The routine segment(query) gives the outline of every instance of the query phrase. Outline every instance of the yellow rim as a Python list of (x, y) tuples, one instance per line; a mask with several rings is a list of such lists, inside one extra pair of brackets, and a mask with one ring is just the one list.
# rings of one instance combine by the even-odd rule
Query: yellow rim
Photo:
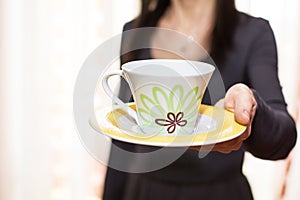
[[(157, 135), (146, 138), (144, 137), (135, 137), (128, 134), (119, 126), (118, 122), (119, 118), (127, 114), (124, 110), (120, 109), (121, 108), (110, 111), (103, 112), (103, 110), (96, 112), (102, 116), (97, 116), (98, 122), (98, 126), (91, 122), (90, 122), (93, 127), (102, 133), (112, 138), (123, 141), (128, 142), (140, 144), (159, 146), (191, 146), (209, 144), (221, 142), (229, 140), (234, 138), (238, 136), (243, 133), (246, 127), (235, 122), (233, 113), (219, 108), (207, 105), (201, 105), (199, 112), (200, 114), (209, 116), (210, 117), (217, 121), (217, 127), (214, 131), (197, 134), (193, 134), (188, 136), (160, 135)], [(135, 104), (129, 104), (131, 108), (135, 109)], [(141, 134), (141, 136), (145, 134)]]

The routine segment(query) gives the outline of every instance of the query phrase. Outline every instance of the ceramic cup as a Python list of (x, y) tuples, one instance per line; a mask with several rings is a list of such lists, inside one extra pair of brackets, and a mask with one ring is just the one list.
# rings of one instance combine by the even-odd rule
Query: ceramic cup
[[(179, 135), (192, 134), (199, 118), (198, 112), (202, 99), (204, 93), (215, 68), (211, 65), (206, 63), (194, 61), (171, 59), (151, 59), (128, 62), (121, 66), (122, 70), (112, 71), (104, 74), (102, 81), (102, 85), (104, 90), (111, 98), (115, 102), (124, 109), (126, 109), (130, 115), (136, 119), (139, 126), (145, 134), (174, 134)], [(130, 108), (116, 96), (112, 92), (108, 85), (108, 79), (115, 75), (122, 76), (128, 83), (136, 105), (136, 111)]]

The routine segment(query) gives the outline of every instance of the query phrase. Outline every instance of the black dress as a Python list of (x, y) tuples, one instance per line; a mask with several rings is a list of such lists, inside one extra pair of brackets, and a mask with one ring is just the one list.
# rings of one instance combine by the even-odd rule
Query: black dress
[[(233, 43), (233, 48), (225, 54), (225, 62), (219, 70), (223, 79), (226, 90), (236, 83), (244, 83), (250, 87), (253, 91), (258, 105), (255, 118), (253, 122), (251, 135), (244, 143), (241, 149), (228, 154), (224, 154), (216, 152), (209, 153), (205, 158), (199, 159), (197, 151), (191, 150), (186, 151), (180, 158), (168, 166), (162, 169), (153, 172), (134, 174), (121, 172), (108, 167), (103, 198), (105, 200), (172, 200), (220, 199), (241, 200), (252, 199), (251, 189), (246, 179), (242, 173), (242, 167), (245, 150), (249, 152), (255, 156), (264, 159), (272, 160), (283, 159), (287, 156), (295, 144), (296, 140), (296, 130), (294, 121), (287, 112), (286, 105), (278, 78), (277, 69), (277, 51), (273, 32), (269, 24), (266, 20), (259, 18), (255, 18), (239, 12), (237, 27), (234, 34)], [(149, 147), (128, 144), (123, 142), (113, 141), (117, 146), (133, 151), (143, 151)], [(112, 147), (110, 158), (111, 161), (121, 159)], [(151, 55), (146, 51), (141, 55), (141, 59), (146, 59)], [(125, 25), (124, 30), (130, 29), (131, 23)], [(128, 89), (121, 88), (121, 93), (128, 92)]]

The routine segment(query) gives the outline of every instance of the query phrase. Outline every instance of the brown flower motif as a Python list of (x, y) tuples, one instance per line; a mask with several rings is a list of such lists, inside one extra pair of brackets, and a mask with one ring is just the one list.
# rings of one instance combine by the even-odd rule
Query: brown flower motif
[(177, 125), (182, 127), (186, 125), (187, 124), (187, 120), (183, 120), (184, 114), (183, 112), (179, 112), (176, 116), (174, 113), (170, 112), (167, 115), (167, 119), (157, 119), (156, 118), (155, 123), (161, 126), (168, 126), (167, 130), (169, 134), (171, 134), (175, 132), (176, 128)]

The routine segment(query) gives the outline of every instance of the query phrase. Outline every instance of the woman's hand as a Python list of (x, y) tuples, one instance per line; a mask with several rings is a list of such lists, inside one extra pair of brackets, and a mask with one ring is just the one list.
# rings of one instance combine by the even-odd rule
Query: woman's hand
[[(234, 112), (235, 120), (239, 123), (247, 126), (245, 132), (238, 137), (228, 141), (220, 143), (215, 144), (212, 150), (217, 151), (223, 153), (229, 153), (236, 150), (240, 149), (242, 145), (244, 140), (245, 140), (249, 137), (251, 133), (251, 129), (252, 121), (255, 115), (257, 104), (252, 91), (249, 87), (243, 84), (236, 84), (229, 89), (226, 94), (223, 102), (223, 106), (228, 110)], [(189, 147), (192, 149), (201, 150), (201, 146)]]

